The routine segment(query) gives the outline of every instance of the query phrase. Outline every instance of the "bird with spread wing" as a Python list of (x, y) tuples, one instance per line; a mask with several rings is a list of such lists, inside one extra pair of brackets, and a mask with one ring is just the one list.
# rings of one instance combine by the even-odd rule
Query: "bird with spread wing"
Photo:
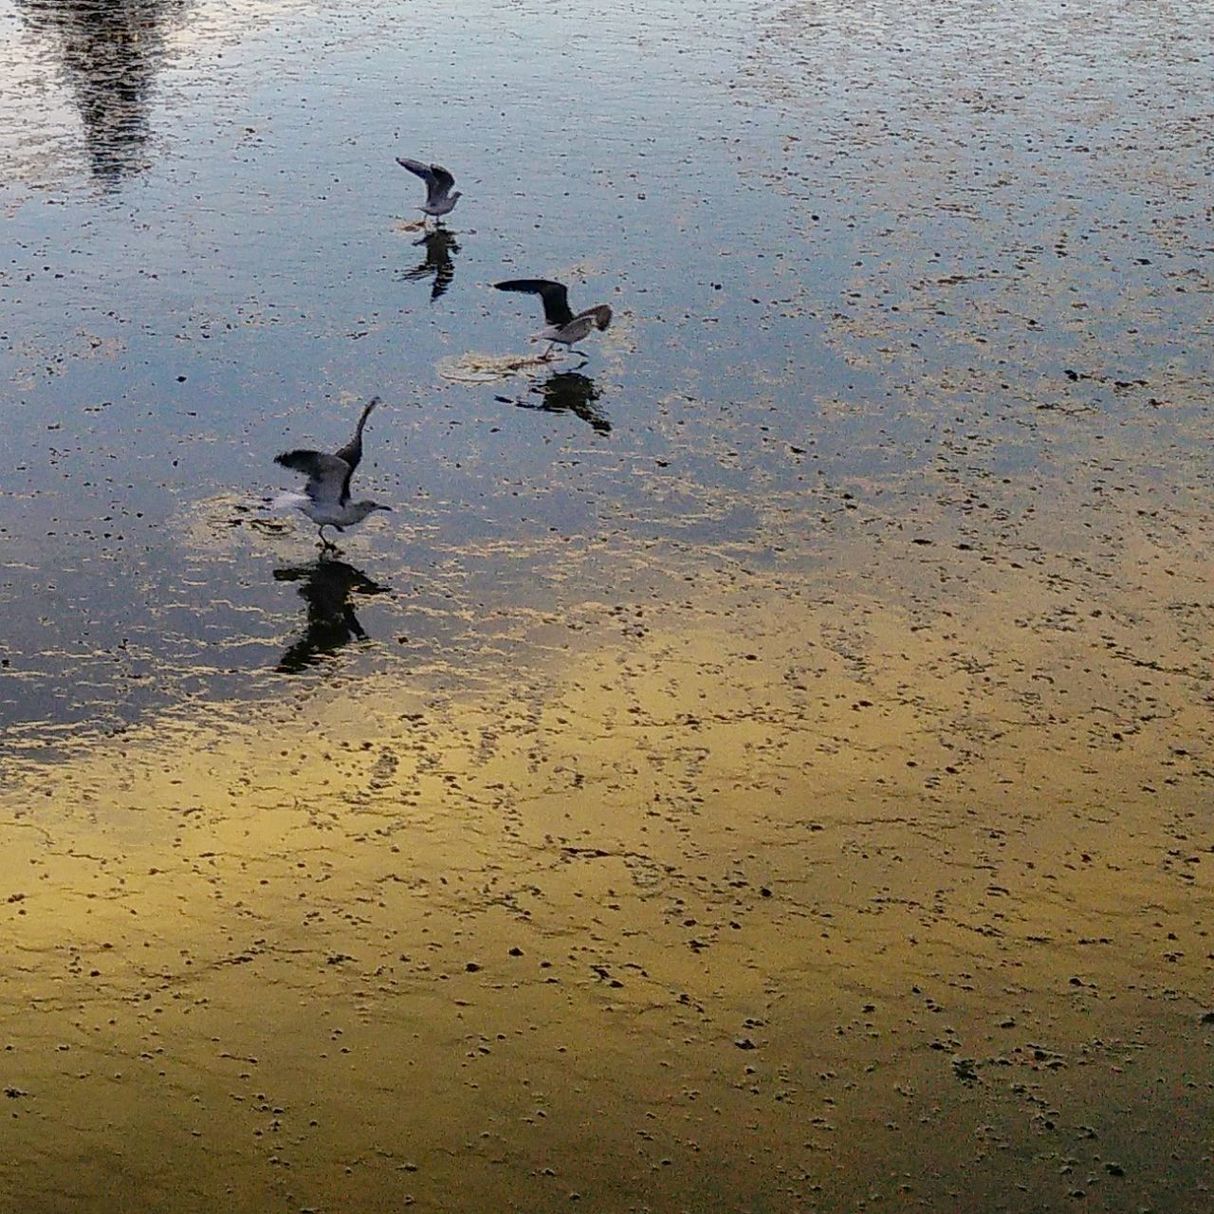
[(569, 306), (567, 286), (556, 281), (541, 279), (519, 279), (494, 283), (495, 288), (500, 290), (540, 295), (547, 326), (531, 337), (530, 341), (548, 340), (548, 348), (541, 357), (547, 359), (551, 357), (556, 344), (563, 344), (569, 348), (586, 337), (593, 329), (606, 330), (611, 322), (613, 312), (608, 304), (600, 304), (574, 314)]
[(369, 500), (352, 500), (350, 494), (352, 477), (362, 458), (362, 434), (369, 416), (380, 402), (376, 396), (364, 407), (352, 438), (335, 452), (329, 453), (299, 448), (275, 456), (275, 462), (281, 466), (305, 474), (308, 478), (303, 492), (282, 492), (273, 503), (278, 508), (296, 508), (318, 525), (322, 548), (336, 547), (325, 535), (326, 526), (342, 531), (359, 523), (376, 511), (390, 511), (392, 507)]
[(437, 164), (428, 164), (406, 157), (396, 157), (397, 163), (402, 167), (421, 178), (425, 182), (427, 189), (426, 201), (420, 207), (425, 216), (438, 218), (452, 211), (462, 192), (452, 190), (455, 180), (453, 175), (445, 168)]

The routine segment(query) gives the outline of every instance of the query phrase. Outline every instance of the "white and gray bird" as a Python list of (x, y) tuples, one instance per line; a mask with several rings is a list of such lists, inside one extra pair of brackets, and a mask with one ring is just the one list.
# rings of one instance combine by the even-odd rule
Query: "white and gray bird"
[(437, 218), (452, 211), (461, 195), (461, 191), (453, 191), (454, 177), (446, 168), (436, 164), (426, 164), (410, 158), (396, 157), (397, 163), (407, 170), (421, 178), (426, 183), (427, 191), (426, 201), (420, 208), (426, 216)]
[(274, 506), (296, 508), (318, 525), (322, 547), (336, 547), (325, 535), (325, 527), (332, 527), (340, 532), (359, 523), (375, 511), (390, 511), (392, 507), (368, 500), (351, 501), (350, 492), (351, 479), (362, 457), (362, 434), (369, 415), (380, 402), (376, 396), (364, 407), (353, 436), (343, 447), (332, 453), (303, 449), (287, 451), (276, 456), (274, 461), (281, 466), (306, 474), (308, 478), (303, 492), (284, 492), (275, 499)]
[(607, 330), (612, 318), (612, 311), (609, 305), (601, 304), (574, 314), (568, 303), (566, 286), (555, 281), (539, 279), (522, 279), (494, 283), (495, 289), (540, 295), (547, 327), (530, 337), (532, 342), (546, 340), (551, 344), (541, 357), (549, 359), (556, 343), (570, 347), (585, 338), (593, 329)]

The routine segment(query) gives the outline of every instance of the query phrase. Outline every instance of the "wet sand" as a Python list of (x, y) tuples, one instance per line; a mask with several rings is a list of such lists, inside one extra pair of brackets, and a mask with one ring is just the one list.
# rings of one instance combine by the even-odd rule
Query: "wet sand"
[(555, 1209), (639, 1210), (1062, 1209), (1206, 1209), (1210, 1183), (1211, 783), (1208, 547), (1125, 508), (1103, 516), (1119, 547), (1099, 565), (1022, 533), (1018, 548), (857, 538), (827, 571), (779, 575), (648, 551), (619, 573), (620, 602), (584, 601), (575, 614), (522, 616), (471, 657), (487, 682), (476, 694), (404, 688), (395, 680), (346, 685), (257, 710), (173, 714), (54, 764), (10, 763), (2, 797), (7, 999), (0, 1028), (9, 1108), (5, 1185), (26, 1210), (226, 1210)]

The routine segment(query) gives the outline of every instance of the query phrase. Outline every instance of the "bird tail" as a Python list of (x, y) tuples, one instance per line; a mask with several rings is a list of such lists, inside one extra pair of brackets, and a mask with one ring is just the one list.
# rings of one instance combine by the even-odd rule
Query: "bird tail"
[(310, 501), (306, 494), (295, 491), (283, 491), (270, 500), (268, 507), (271, 511), (283, 511), (300, 508)]

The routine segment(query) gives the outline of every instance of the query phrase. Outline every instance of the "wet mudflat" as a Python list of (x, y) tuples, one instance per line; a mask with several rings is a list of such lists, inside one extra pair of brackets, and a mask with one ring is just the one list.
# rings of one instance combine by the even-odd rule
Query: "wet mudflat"
[[(6, 245), (0, 278), (6, 464), (1, 510), (0, 1073), (7, 1099), (0, 1207), (27, 1210), (1207, 1210), (1214, 1181), (1211, 586), (1210, 259), (1205, 91), (1213, 58), (1210, 11), (1060, 5), (596, 7), (144, 3), (101, 17), (93, 5), (0, 3), (0, 39), (16, 69), (0, 82)], [(284, 447), (343, 442), (361, 401), (379, 393), (359, 481), (394, 507), (319, 558), (309, 523), (265, 512)], [(524, 363), (539, 314), (487, 284), (542, 273), (615, 310), (614, 326), (550, 369)], [(467, 193), (438, 242), (416, 228), (420, 191), (395, 154), (447, 162)]]

